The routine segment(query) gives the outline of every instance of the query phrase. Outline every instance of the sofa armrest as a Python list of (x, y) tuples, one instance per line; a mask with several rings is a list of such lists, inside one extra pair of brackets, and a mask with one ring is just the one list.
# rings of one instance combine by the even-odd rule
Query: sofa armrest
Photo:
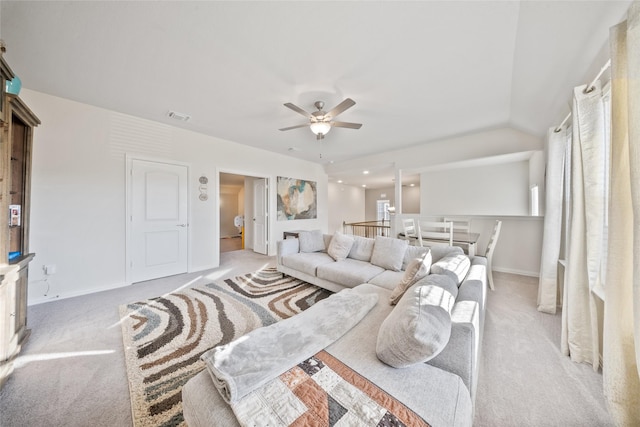
[(281, 259), (284, 256), (299, 253), (299, 240), (296, 238), (288, 238), (290, 239), (285, 239), (277, 242), (277, 263), (281, 265), (282, 264)]
[(454, 305), (451, 316), (452, 324), (451, 334), (449, 342), (442, 352), (427, 363), (455, 374), (459, 376), (468, 388), (473, 400), (474, 400), (477, 378), (477, 368), (479, 353), (479, 330), (480, 314), (479, 305), (473, 301), (459, 301)]

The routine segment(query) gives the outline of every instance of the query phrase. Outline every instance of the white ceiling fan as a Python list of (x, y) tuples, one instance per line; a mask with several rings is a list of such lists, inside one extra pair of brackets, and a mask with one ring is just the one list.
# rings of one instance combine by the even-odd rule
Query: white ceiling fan
[(323, 111), (324, 101), (316, 101), (314, 104), (318, 111), (310, 113), (299, 107), (291, 103), (286, 103), (283, 105), (304, 116), (309, 119), (309, 123), (278, 129), (284, 131), (308, 126), (316, 136), (317, 140), (321, 140), (330, 131), (332, 127), (340, 127), (354, 129), (358, 129), (363, 125), (358, 123), (341, 122), (332, 120), (338, 115), (354, 105), (356, 102), (349, 98), (347, 98), (328, 112)]

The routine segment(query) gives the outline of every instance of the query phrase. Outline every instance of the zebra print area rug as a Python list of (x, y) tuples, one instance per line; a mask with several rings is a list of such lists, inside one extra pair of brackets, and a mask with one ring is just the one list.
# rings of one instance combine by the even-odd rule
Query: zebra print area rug
[(134, 426), (176, 426), (185, 425), (182, 414), (182, 385), (205, 367), (199, 355), (215, 346), (225, 344), (258, 327), (268, 325), (298, 313), (330, 295), (330, 292), (290, 277), (284, 277), (274, 269), (267, 269), (258, 272), (195, 288), (191, 288), (148, 300), (120, 306), (120, 313)]

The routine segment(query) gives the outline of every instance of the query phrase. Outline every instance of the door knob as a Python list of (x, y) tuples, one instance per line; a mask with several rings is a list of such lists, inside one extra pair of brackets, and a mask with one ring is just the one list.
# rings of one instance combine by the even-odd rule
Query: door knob
[(186, 224), (179, 224), (176, 226), (181, 227), (185, 227), (188, 225)]

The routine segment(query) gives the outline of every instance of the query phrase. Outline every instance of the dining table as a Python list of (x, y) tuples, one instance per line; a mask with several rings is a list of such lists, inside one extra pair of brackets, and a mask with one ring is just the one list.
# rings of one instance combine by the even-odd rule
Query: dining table
[[(471, 258), (476, 255), (476, 245), (478, 240), (480, 236), (480, 233), (468, 232), (459, 232), (453, 231), (453, 245), (456, 246), (460, 245), (464, 245), (468, 247), (468, 254)], [(449, 240), (445, 238), (433, 238), (431, 237), (427, 240), (430, 241), (444, 244), (448, 244)], [(399, 233), (398, 236), (399, 238), (407, 240), (407, 238), (404, 233)], [(408, 240), (417, 242), (418, 238), (413, 236), (409, 236)]]

